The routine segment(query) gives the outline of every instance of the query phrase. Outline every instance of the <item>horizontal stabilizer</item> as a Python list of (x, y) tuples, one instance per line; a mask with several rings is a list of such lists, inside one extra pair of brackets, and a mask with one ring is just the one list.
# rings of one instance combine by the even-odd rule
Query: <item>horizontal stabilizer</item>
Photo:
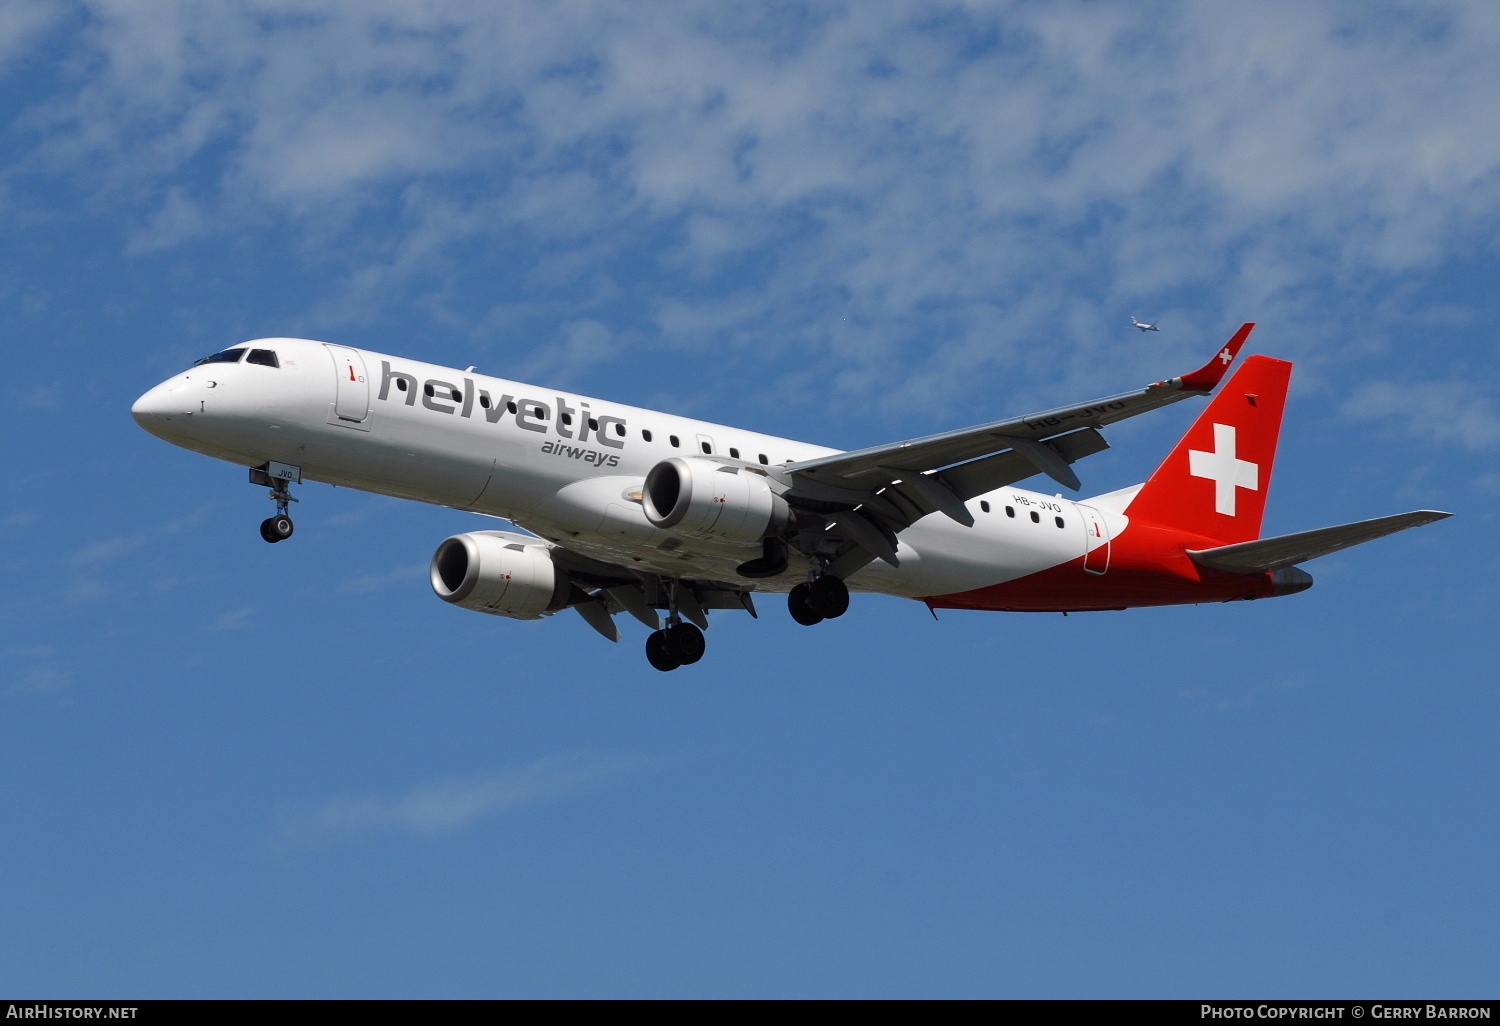
[(1416, 511), (1376, 519), (1200, 550), (1188, 550), (1187, 554), (1198, 564), (1212, 569), (1235, 573), (1259, 573), (1278, 570), (1394, 533), (1447, 518), (1453, 514), (1436, 511)]

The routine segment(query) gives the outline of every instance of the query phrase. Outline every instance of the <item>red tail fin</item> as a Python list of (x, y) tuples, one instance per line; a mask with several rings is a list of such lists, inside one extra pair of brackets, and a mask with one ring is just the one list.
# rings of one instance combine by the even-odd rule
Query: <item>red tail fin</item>
[(1257, 539), (1260, 532), (1292, 366), (1291, 362), (1253, 355), (1226, 383), (1133, 500), (1127, 511), (1130, 517), (1216, 539), (1228, 544)]

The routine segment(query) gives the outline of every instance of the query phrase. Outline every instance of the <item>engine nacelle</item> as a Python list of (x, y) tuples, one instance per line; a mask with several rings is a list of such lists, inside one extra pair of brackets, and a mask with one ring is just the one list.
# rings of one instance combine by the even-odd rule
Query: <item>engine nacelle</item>
[(521, 619), (537, 619), (545, 613), (564, 607), (570, 583), (556, 571), (548, 547), (524, 536), (503, 532), (474, 532), (452, 536), (440, 544), (430, 564), (430, 578), (434, 592), (446, 601), (475, 611)]
[(763, 474), (705, 459), (673, 457), (656, 464), (647, 474), (641, 500), (647, 519), (656, 527), (707, 540), (744, 544), (755, 543), (785, 526), (791, 514), (786, 502), (772, 491)]

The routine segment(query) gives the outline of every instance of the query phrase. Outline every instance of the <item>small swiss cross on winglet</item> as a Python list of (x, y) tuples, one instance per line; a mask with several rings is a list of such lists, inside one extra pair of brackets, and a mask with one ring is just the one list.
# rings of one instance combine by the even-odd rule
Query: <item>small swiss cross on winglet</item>
[(1217, 386), (1224, 376), (1256, 324), (1251, 322), (1244, 324), (1221, 350), (1200, 369), (1164, 384), (1174, 385), (1181, 390), (1208, 392)]

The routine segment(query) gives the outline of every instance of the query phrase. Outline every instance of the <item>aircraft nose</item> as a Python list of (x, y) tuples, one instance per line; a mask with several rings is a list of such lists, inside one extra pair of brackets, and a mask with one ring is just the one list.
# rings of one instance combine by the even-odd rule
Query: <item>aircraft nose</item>
[(165, 391), (162, 386), (156, 386), (145, 393), (136, 400), (131, 408), (131, 414), (136, 423), (145, 427), (153, 420), (161, 418), (167, 411), (167, 405)]
[(171, 381), (161, 383), (140, 396), (131, 407), (131, 414), (136, 423), (151, 433), (159, 435), (166, 425), (175, 420), (184, 420), (191, 414), (177, 382)]

